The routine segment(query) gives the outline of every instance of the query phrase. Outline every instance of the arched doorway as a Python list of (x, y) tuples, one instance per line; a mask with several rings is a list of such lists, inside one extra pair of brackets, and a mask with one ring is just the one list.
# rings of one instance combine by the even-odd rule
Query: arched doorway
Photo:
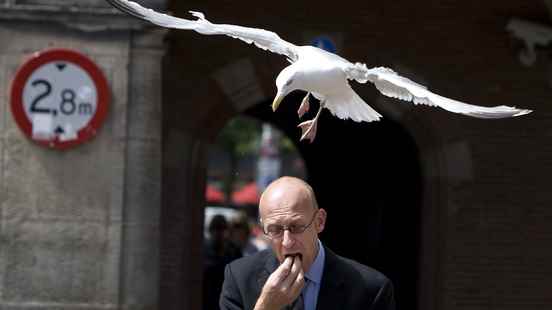
[[(296, 127), (299, 122), (296, 111), (304, 93), (298, 92), (289, 95), (275, 114), (270, 107), (270, 94), (263, 95), (264, 101), (236, 107), (236, 98), (220, 93), (210, 80), (205, 79), (183, 92), (182, 86), (187, 75), (179, 76), (167, 71), (167, 102), (163, 108), (163, 207), (161, 229), (161, 263), (160, 298), (163, 309), (197, 309), (201, 301), (201, 243), (203, 237), (207, 156), (207, 146), (230, 119), (241, 113), (269, 123), (281, 129), (296, 146), (305, 161), (309, 181), (316, 191), (321, 204), (329, 213), (328, 225), (321, 237), (323, 242), (339, 254), (352, 258), (382, 271), (394, 281), (399, 309), (439, 309), (440, 271), (442, 240), (438, 238), (443, 224), (440, 208), (445, 192), (431, 176), (439, 175), (443, 165), (440, 143), (426, 127), (427, 123), (414, 117), (401, 118), (386, 110), (379, 104), (374, 104), (384, 115), (383, 121), (371, 123), (359, 123), (337, 119), (325, 110), (321, 117), (316, 141), (312, 144), (299, 142), (300, 130)], [(180, 102), (184, 92), (189, 101)], [(272, 74), (268, 83), (273, 86)], [(417, 287), (418, 280), (425, 285)], [(423, 181), (420, 169), (423, 164)], [(316, 104), (311, 108), (315, 112)]]
[[(308, 181), (316, 192), (320, 206), (328, 211), (328, 224), (321, 237), (322, 241), (338, 254), (351, 258), (381, 271), (394, 282), (398, 309), (417, 309), (418, 260), (420, 253), (420, 219), (422, 200), (422, 180), (419, 154), (414, 140), (401, 125), (387, 118), (375, 123), (359, 123), (337, 119), (326, 110), (321, 117), (315, 143), (299, 142), (300, 132), (296, 110), (304, 94), (298, 92), (288, 96), (276, 114), (270, 110), (270, 101), (249, 108), (245, 113), (273, 124), (287, 133), (296, 144), (306, 162)], [(306, 115), (306, 120), (314, 115)]]
[(241, 114), (229, 120), (219, 132), (213, 143), (209, 145), (207, 153), (208, 157), (206, 179), (203, 252), (203, 295), (202, 310), (219, 310), (218, 302), (222, 287), (226, 265), (239, 258), (251, 255), (270, 247), (269, 239), (263, 233), (258, 218), (258, 208), (261, 193), (271, 182), (284, 175), (306, 179), (306, 170), (304, 161), (294, 144), (285, 134), (270, 124), (249, 116)]

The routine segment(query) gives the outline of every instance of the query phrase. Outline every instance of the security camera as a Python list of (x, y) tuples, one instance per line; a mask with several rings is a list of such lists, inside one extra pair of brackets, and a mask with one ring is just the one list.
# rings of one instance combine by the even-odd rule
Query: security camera
[(519, 56), (522, 63), (527, 66), (530, 66), (534, 64), (537, 56), (535, 50), (536, 46), (548, 46), (552, 41), (552, 28), (544, 25), (519, 19), (514, 18), (509, 21), (506, 29), (512, 33), (515, 37), (524, 41), (526, 49), (522, 50)]

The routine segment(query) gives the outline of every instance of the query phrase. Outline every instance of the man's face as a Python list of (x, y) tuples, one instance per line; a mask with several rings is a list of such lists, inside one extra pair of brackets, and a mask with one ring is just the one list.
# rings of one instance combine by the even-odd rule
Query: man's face
[(302, 260), (302, 265), (305, 272), (310, 268), (318, 252), (318, 235), (324, 228), (326, 214), (323, 209), (315, 210), (313, 203), (306, 189), (293, 184), (281, 184), (276, 187), (268, 189), (263, 196), (260, 203), (260, 214), (263, 227), (276, 227), (280, 225), (286, 227), (294, 226), (297, 227), (311, 225), (301, 233), (292, 234), (289, 230), (284, 230), (283, 234), (279, 237), (274, 237), (270, 239), (272, 248), (276, 256), (280, 263), (284, 261), (285, 257), (298, 255)]

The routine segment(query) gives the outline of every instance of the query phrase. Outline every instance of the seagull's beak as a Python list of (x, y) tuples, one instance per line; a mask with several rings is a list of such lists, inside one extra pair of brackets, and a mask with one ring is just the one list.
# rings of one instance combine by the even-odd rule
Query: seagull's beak
[(272, 108), (274, 112), (277, 110), (280, 104), (284, 97), (279, 91), (275, 98), (272, 104)]

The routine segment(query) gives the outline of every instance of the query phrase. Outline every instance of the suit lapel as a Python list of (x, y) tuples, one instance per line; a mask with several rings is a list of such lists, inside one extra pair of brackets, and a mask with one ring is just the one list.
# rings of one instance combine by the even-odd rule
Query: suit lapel
[(325, 260), (323, 274), (321, 281), (321, 286), (319, 292), (317, 304), (317, 310), (333, 310), (342, 308), (345, 303), (345, 291), (343, 287), (345, 283), (338, 268), (338, 260), (336, 255), (327, 248), (325, 246), (325, 251), (326, 255)]
[(259, 272), (257, 277), (257, 281), (259, 294), (267, 280), (270, 275), (271, 274), (275, 271), (279, 264), (276, 257), (271, 250), (267, 256), (267, 257), (264, 265)]
[[(317, 304), (317, 310), (333, 310), (342, 308), (345, 303), (345, 291), (343, 287), (345, 284), (338, 266), (338, 258), (332, 251), (325, 247), (326, 258), (325, 259), (323, 275), (321, 281), (321, 286), (319, 292)], [(259, 271), (257, 277), (258, 297), (262, 289), (268, 278), (279, 265), (277, 259), (271, 250), (269, 251), (263, 267)]]

